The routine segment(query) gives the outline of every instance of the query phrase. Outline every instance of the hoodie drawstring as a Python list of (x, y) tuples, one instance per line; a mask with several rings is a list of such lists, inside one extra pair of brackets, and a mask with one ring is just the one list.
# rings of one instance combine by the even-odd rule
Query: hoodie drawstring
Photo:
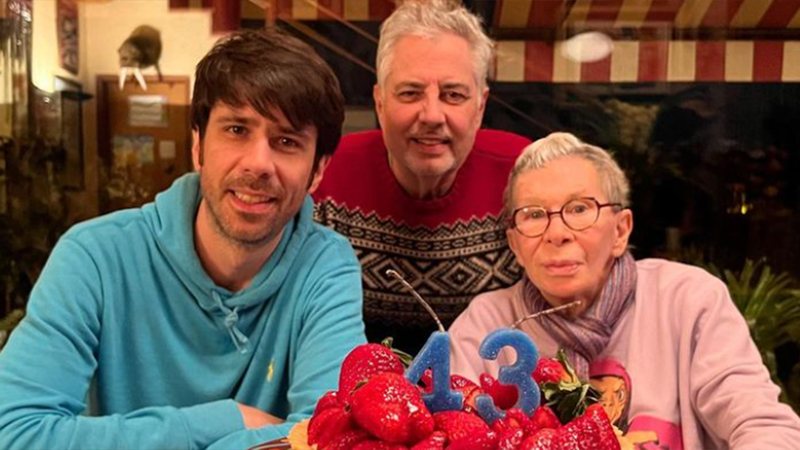
[(231, 309), (224, 305), (221, 297), (216, 291), (212, 291), (212, 298), (216, 301), (217, 305), (225, 315), (224, 320), (224, 324), (233, 343), (240, 354), (246, 354), (249, 350), (249, 340), (246, 335), (239, 330), (236, 326), (238, 321), (238, 307)]

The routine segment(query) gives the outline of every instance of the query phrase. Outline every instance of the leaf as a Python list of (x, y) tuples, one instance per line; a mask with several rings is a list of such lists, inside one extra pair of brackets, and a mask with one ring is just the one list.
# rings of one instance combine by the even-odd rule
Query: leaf
[(392, 347), (393, 343), (393, 337), (390, 336), (385, 338), (381, 341), (381, 345), (382, 345), (390, 349), (399, 359), (405, 368), (408, 368), (411, 364), (413, 360), (413, 356), (408, 353), (401, 350), (397, 348)]
[(560, 362), (571, 379), (567, 381), (562, 380), (557, 383), (550, 382), (542, 383), (540, 388), (547, 405), (551, 408), (563, 423), (567, 423), (584, 412), (589, 405), (599, 402), (600, 397), (600, 393), (587, 382), (580, 380), (577, 374), (567, 358), (566, 353), (563, 349), (559, 349), (556, 355), (556, 359)]
[(556, 355), (556, 358), (561, 364), (570, 378), (571, 382), (562, 382), (558, 383), (567, 386), (574, 386), (576, 387), (580, 385), (580, 380), (578, 375), (568, 360), (566, 352), (563, 348), (559, 348)]
[(746, 320), (752, 337), (759, 349), (763, 361), (775, 383), (782, 387), (782, 400), (793, 401), (795, 410), (800, 409), (800, 391), (791, 396), (792, 392), (787, 391), (786, 386), (800, 385), (800, 373), (792, 373), (784, 381), (778, 377), (776, 359), (774, 351), (777, 347), (787, 344), (800, 345), (800, 290), (796, 280), (787, 272), (776, 273), (763, 259), (756, 261), (747, 259), (739, 272), (728, 270), (721, 271), (714, 265), (705, 265), (707, 269), (718, 276), (724, 281), (735, 304)]

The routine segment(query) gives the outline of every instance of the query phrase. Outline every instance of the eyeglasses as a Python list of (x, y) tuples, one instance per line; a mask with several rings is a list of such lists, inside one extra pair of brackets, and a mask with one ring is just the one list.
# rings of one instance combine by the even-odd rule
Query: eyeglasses
[(582, 231), (594, 225), (599, 218), (600, 210), (605, 207), (623, 208), (621, 203), (608, 203), (600, 204), (595, 198), (587, 197), (571, 200), (565, 204), (558, 211), (549, 211), (541, 206), (531, 205), (518, 208), (512, 212), (512, 226), (522, 235), (533, 238), (543, 235), (549, 226), (553, 215), (560, 215), (562, 220), (567, 227), (575, 231)]

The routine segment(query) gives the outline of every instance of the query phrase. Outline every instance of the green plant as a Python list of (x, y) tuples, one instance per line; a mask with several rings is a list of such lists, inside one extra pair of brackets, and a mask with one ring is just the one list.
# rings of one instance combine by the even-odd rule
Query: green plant
[[(0, 217), (0, 320), (5, 315), (12, 319), (15, 309), (24, 310), (29, 294), (58, 238), (70, 224), (64, 188), (55, 173), (54, 167), (59, 148), (48, 145), (41, 139), (23, 142), (0, 138), (0, 149), (6, 162), (7, 205)], [(8, 327), (1, 329), (9, 332), (16, 322), (11, 320)]]
[(24, 311), (21, 309), (13, 309), (9, 314), (2, 318), (0, 318), (0, 350), (3, 347), (8, 337), (11, 332), (22, 319), (24, 315)]
[(709, 270), (723, 280), (727, 285), (734, 303), (747, 321), (752, 337), (759, 349), (763, 360), (773, 379), (783, 389), (783, 400), (792, 405), (795, 410), (800, 410), (800, 393), (796, 390), (800, 382), (800, 362), (796, 362), (788, 378), (781, 379), (778, 375), (775, 351), (778, 347), (788, 344), (800, 344), (800, 291), (795, 280), (786, 272), (776, 273), (762, 260), (756, 261), (747, 259), (740, 271), (721, 270), (712, 264), (707, 266)]

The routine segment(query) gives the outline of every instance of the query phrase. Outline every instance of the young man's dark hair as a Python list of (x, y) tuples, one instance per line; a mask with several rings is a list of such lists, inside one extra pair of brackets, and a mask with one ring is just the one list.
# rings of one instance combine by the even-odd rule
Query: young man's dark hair
[[(296, 130), (310, 124), (318, 131), (315, 166), (322, 156), (333, 154), (341, 136), (341, 127), (344, 117), (343, 99), (338, 80), (331, 69), (308, 44), (274, 27), (260, 31), (242, 31), (220, 41), (214, 47), (197, 65), (191, 109), (192, 128), (198, 131), (200, 138), (204, 137), (211, 109), (218, 101), (236, 107), (248, 104), (265, 117), (274, 118), (271, 108), (279, 108)], [(296, 83), (298, 79), (305, 80), (302, 84)], [(309, 97), (317, 101), (308, 102)]]

